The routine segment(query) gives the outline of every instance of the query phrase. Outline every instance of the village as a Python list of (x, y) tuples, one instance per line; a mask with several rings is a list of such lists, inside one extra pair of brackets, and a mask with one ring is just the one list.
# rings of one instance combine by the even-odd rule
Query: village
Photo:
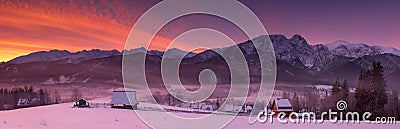
[[(154, 97), (154, 101), (150, 101), (148, 97), (143, 97), (143, 93), (130, 89), (123, 88), (109, 89), (110, 95), (104, 95), (101, 102), (97, 101), (100, 98), (87, 98), (87, 92), (83, 92), (76, 88), (71, 90), (71, 98), (73, 103), (69, 108), (84, 108), (88, 109), (101, 108), (108, 108), (112, 110), (123, 110), (146, 111), (171, 112), (178, 113), (205, 114), (219, 114), (230, 115), (249, 116), (253, 110), (253, 114), (259, 112), (264, 111), (268, 114), (274, 111), (275, 117), (282, 112), (287, 114), (294, 112), (301, 114), (307, 112), (314, 112), (318, 118), (320, 112), (326, 111), (329, 108), (335, 110), (337, 101), (332, 101), (332, 91), (333, 86), (327, 85), (309, 85), (297, 86), (294, 90), (291, 85), (284, 86), (280, 85), (274, 91), (269, 101), (266, 99), (262, 102), (265, 107), (254, 107), (257, 102), (254, 101), (254, 93), (250, 94), (246, 99), (248, 99), (243, 105), (236, 103), (225, 103), (227, 98), (209, 98), (200, 102), (184, 102), (179, 100), (168, 94), (156, 92), (149, 97)], [(17, 101), (4, 101), (0, 102), (2, 105), (0, 109), (4, 111), (41, 106), (52, 105), (69, 102), (62, 102), (58, 91), (50, 92), (44, 89), (34, 90), (31, 86), (12, 90), (1, 89), (2, 97), (9, 98)], [(355, 90), (354, 88), (349, 88), (349, 93), (354, 94)], [(12, 93), (17, 95), (13, 96), (10, 96)]]
[[(208, 114), (218, 110), (219, 111), (228, 113), (239, 112), (239, 115), (248, 115), (253, 110), (255, 102), (253, 101), (246, 101), (244, 105), (238, 105), (228, 104), (224, 106), (220, 106), (226, 101), (226, 98), (216, 98), (208, 99), (204, 101), (196, 103), (183, 102), (173, 98), (173, 96), (158, 93), (154, 93), (153, 95), (156, 102), (151, 102), (137, 96), (137, 92), (133, 90), (116, 89), (111, 91), (111, 99), (107, 102), (92, 102), (93, 98), (85, 98), (88, 96), (86, 92), (83, 92), (75, 88), (70, 93), (71, 99), (74, 103), (73, 107), (80, 108), (87, 108), (106, 107), (118, 109), (150, 110), (155, 109), (155, 104), (160, 104), (165, 111), (182, 112)], [(1, 97), (8, 98), (11, 99), (2, 99), (0, 109), (3, 110), (10, 110), (55, 104), (64, 103), (68, 100), (68, 97), (60, 97), (60, 94), (56, 91), (50, 92), (44, 89), (39, 89), (35, 90), (31, 87), (23, 87), (10, 90), (2, 89), (1, 92)], [(289, 111), (297, 111), (295, 112), (305, 111), (306, 109), (293, 108), (291, 100), (294, 92), (289, 93), (280, 90), (276, 90), (268, 104), (267, 108), (271, 110), (276, 107), (275, 112), (280, 112), (281, 106), (284, 106), (285, 110), (290, 109)], [(329, 89), (329, 86), (321, 88), (319, 85), (316, 89), (322, 98)], [(304, 99), (305, 96), (299, 94), (299, 97)], [(5, 100), (11, 100), (9, 101), (3, 101)]]
[[(109, 108), (122, 109), (145, 110), (158, 110), (157, 104), (152, 103), (148, 102), (139, 102), (136, 91), (132, 90), (113, 90), (111, 100), (108, 102), (98, 102), (85, 99), (82, 94), (77, 90), (73, 90), (71, 95), (74, 100), (74, 104), (70, 107), (81, 108)], [(241, 115), (247, 115), (253, 110), (254, 102), (246, 102), (243, 106), (237, 105), (228, 104), (222, 107), (221, 105), (226, 100), (223, 98), (219, 98), (215, 99), (211, 99), (201, 102), (197, 103), (181, 102), (174, 100), (160, 104), (163, 110), (171, 112), (184, 112), (189, 113), (210, 114), (217, 110), (221, 112), (232, 113), (237, 112)], [(53, 103), (48, 92), (40, 89), (39, 91), (44, 93), (38, 93), (37, 97), (29, 97), (29, 93), (33, 95), (30, 96), (35, 96), (33, 91), (29, 92), (32, 89), (25, 88), (27, 92), (22, 92), (28, 94), (28, 95), (20, 95), (19, 99), (13, 98), (18, 101), (14, 104), (10, 101), (3, 102), (3, 103), (0, 109), (4, 111), (5, 110), (9, 110), (32, 107), (49, 105), (56, 104), (60, 103), (61, 97), (56, 95)], [(288, 111), (292, 112), (293, 108), (291, 104), (289, 99), (276, 98), (273, 102), (273, 106), (269, 106), (269, 110), (276, 112), (284, 111)], [(6, 97), (4, 94), (1, 96)]]
[[(104, 102), (93, 102), (84, 98), (80, 98), (74, 103), (73, 107), (78, 108), (113, 108), (117, 110), (120, 109), (136, 110), (147, 111), (156, 111), (179, 112), (186, 113), (205, 114), (209, 114), (217, 112), (220, 113), (234, 115), (237, 111), (238, 115), (245, 116), (250, 114), (254, 107), (254, 102), (246, 102), (243, 106), (239, 105), (227, 104), (225, 106), (221, 106), (225, 99), (225, 98), (210, 99), (202, 102), (194, 103), (185, 102), (171, 101), (161, 104), (154, 103), (148, 102), (139, 102), (137, 96), (137, 92), (133, 90), (114, 90), (111, 99), (108, 103)], [(300, 111), (295, 111), (292, 105), (291, 99), (286, 98), (282, 98), (288, 93), (279, 91), (274, 94), (275, 95), (271, 100), (265, 109), (268, 109), (268, 113), (274, 112), (277, 114), (281, 112), (289, 113), (292, 112), (296, 112), (300, 113), (307, 110), (303, 109)]]
[[(22, 113), (32, 111), (38, 112), (44, 109), (50, 112), (64, 112), (72, 115), (64, 115), (66, 119), (70, 120), (78, 114), (86, 114), (85, 119), (89, 117), (93, 121), (108, 121), (117, 122), (126, 121), (127, 124), (130, 116), (136, 116), (133, 118), (141, 124), (140, 128), (148, 128), (140, 120), (137, 115), (131, 113), (146, 112), (144, 113), (156, 114), (162, 112), (198, 117), (210, 114), (216, 114), (220, 116), (238, 116), (242, 122), (248, 122), (243, 120), (254, 114), (262, 111), (266, 114), (270, 114), (273, 112), (273, 119), (278, 119), (278, 114), (282, 113), (286, 114), (283, 119), (289, 119), (289, 114), (294, 112), (299, 115), (293, 118), (300, 120), (309, 118), (315, 121), (315, 118), (306, 117), (302, 115), (311, 112), (315, 113), (316, 118), (320, 120), (320, 114), (330, 108), (336, 110), (336, 103), (334, 94), (335, 88), (343, 89), (344, 84), (339, 84), (334, 86), (326, 85), (280, 85), (275, 88), (270, 99), (266, 98), (263, 103), (267, 107), (255, 107), (255, 104), (261, 102), (255, 102), (254, 95), (259, 93), (251, 93), (246, 98), (247, 101), (242, 105), (238, 103), (225, 103), (228, 98), (220, 97), (212, 97), (199, 102), (186, 102), (180, 101), (168, 93), (163, 93), (155, 92), (150, 96), (143, 95), (142, 91), (125, 88), (112, 88), (103, 93), (102, 97), (92, 98), (88, 91), (76, 88), (71, 88), (73, 89), (61, 98), (56, 91), (50, 92), (45, 89), (34, 89), (29, 87), (25, 87), (8, 90), (6, 89), (1, 89), (2, 97), (11, 98), (16, 103), (9, 103), (13, 101), (5, 101), (1, 102), (2, 105), (0, 115), (5, 115), (11, 112), (18, 112)], [(39, 119), (40, 126), (47, 126), (57, 124), (66, 124), (66, 122), (49, 120), (54, 116), (48, 113), (40, 113), (40, 115), (26, 119), (22, 119), (10, 117), (3, 118), (3, 126), (8, 127), (17, 127), (26, 124), (21, 124), (21, 122)], [(355, 88), (349, 88), (349, 95), (355, 94)], [(112, 117), (102, 120), (106, 118), (94, 117), (97, 114), (102, 114), (105, 113), (103, 117)], [(61, 101), (68, 100), (65, 96), (70, 96), (72, 101)], [(17, 97), (13, 97), (8, 93), (15, 93)], [(155, 101), (152, 101), (148, 98), (153, 96)], [(249, 124), (240, 124), (241, 127)], [(92, 122), (87, 120), (82, 122)], [(350, 104), (352, 100), (349, 98)], [(34, 127), (30, 124), (29, 127)], [(51, 110), (46, 109), (51, 108)]]

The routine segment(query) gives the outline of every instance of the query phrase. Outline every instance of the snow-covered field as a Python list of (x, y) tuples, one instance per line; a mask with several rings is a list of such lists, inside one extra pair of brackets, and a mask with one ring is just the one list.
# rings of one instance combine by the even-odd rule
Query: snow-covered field
[[(149, 128), (136, 114), (134, 110), (118, 109), (113, 109), (108, 107), (92, 108), (72, 108), (73, 103), (62, 103), (64, 104), (53, 105), (6, 111), (0, 111), (0, 129), (34, 129), (38, 128), (57, 129), (131, 129), (145, 129)], [(332, 128), (350, 129), (359, 128), (365, 129), (369, 128), (373, 129), (377, 128), (394, 129), (400, 127), (397, 125), (387, 125), (365, 124), (366, 123), (358, 124), (333, 124), (327, 122), (323, 124), (282, 124), (277, 122), (261, 124), (262, 123), (256, 123), (252, 125), (248, 124), (248, 117), (244, 116), (238, 116), (224, 128), (231, 129), (256, 129), (260, 128), (279, 129), (309, 129)], [(184, 113), (177, 113), (182, 116), (197, 117), (204, 116), (200, 114)], [(109, 101), (110, 98), (105, 98), (89, 102), (104, 102)], [(139, 111), (142, 112), (147, 112), (150, 114), (157, 113), (157, 111)]]

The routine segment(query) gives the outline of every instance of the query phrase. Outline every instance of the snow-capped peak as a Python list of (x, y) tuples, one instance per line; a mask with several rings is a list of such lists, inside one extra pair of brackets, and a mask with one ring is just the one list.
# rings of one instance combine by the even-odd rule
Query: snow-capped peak
[(164, 56), (168, 57), (169, 58), (178, 58), (183, 56), (185, 58), (189, 58), (194, 56), (197, 55), (191, 52), (184, 51), (176, 48), (171, 48), (173, 49), (168, 49), (168, 50), (164, 52)]
[(13, 64), (18, 64), (30, 62), (45, 61), (52, 61), (61, 59), (72, 54), (68, 51), (55, 50), (52, 50), (48, 51), (41, 51), (32, 53), (28, 55), (18, 57), (7, 62)]
[(102, 58), (120, 54), (121, 53), (116, 50), (105, 50), (93, 49), (88, 51), (86, 50), (81, 51), (73, 53), (70, 52), (65, 50), (58, 50), (42, 51), (36, 52), (23, 56), (18, 57), (7, 62), (7, 63), (12, 64), (19, 64), (32, 62), (51, 61), (56, 61), (60, 60), (67, 59), (67, 63), (75, 63), (87, 60), (98, 58)]
[(124, 50), (122, 53), (125, 55), (127, 55), (137, 53), (144, 53), (148, 50), (146, 48), (142, 47), (138, 48), (128, 50)]
[(138, 48), (137, 48), (129, 50), (125, 50), (123, 51), (124, 55), (126, 55), (138, 53), (146, 53), (147, 51), (147, 55), (165, 56), (169, 58), (178, 58), (182, 56), (184, 56), (184, 58), (188, 58), (192, 57), (196, 55), (195, 53), (189, 52), (182, 50), (181, 50), (177, 48), (172, 48), (165, 51), (166, 52), (155, 50), (147, 50), (146, 48), (142, 47)]
[(336, 48), (341, 45), (350, 45), (350, 43), (346, 41), (341, 40), (337, 40), (337, 41), (330, 43), (326, 44), (325, 46), (326, 46), (330, 49), (328, 50), (332, 50)]
[(368, 45), (360, 43), (350, 43), (346, 41), (342, 40), (339, 40), (335, 41), (336, 42), (326, 44), (326, 46), (330, 49), (328, 50), (333, 50), (339, 47), (340, 46), (344, 46), (348, 49), (351, 49), (363, 47), (368, 47)]
[(332, 53), (337, 54), (335, 55), (340, 55), (348, 57), (357, 57), (355, 58), (361, 57), (365, 55), (375, 55), (380, 54), (389, 53), (400, 56), (400, 52), (398, 49), (391, 47), (375, 46), (371, 46), (361, 43), (350, 43), (346, 41), (340, 40), (339, 40), (332, 43), (326, 44), (326, 45)]
[(376, 46), (372, 46), (374, 47), (378, 49), (379, 49), (382, 54), (387, 53), (388, 53), (400, 56), (400, 50), (397, 49), (393, 47), (388, 46), (390, 47)]

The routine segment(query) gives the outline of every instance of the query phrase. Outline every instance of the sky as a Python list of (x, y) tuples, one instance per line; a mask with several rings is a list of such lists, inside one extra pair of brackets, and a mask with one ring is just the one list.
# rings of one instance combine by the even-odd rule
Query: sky
[[(160, 1), (142, 0), (67, 0), (14, 0), (10, 1), (0, 0), (0, 61), (7, 61), (16, 57), (38, 51), (45, 51), (54, 49), (67, 50), (74, 52), (82, 50), (99, 49), (109, 50), (113, 49), (123, 50), (130, 31), (137, 20), (144, 12)], [(332, 1), (310, 0), (301, 1), (285, 0), (242, 0), (241, 2), (254, 12), (260, 20), (269, 34), (282, 34), (289, 38), (296, 34), (303, 36), (310, 44), (323, 44), (333, 42), (337, 40), (343, 40), (354, 43), (363, 43), (371, 45), (392, 46), (400, 49), (400, 8), (396, 7), (400, 5), (400, 1), (396, 0), (336, 0)], [(157, 34), (152, 43), (152, 49), (162, 49), (181, 34), (192, 29), (201, 28), (209, 28), (217, 30), (231, 38), (233, 42), (239, 43), (248, 40), (241, 30), (231, 23), (221, 18), (204, 14), (195, 14), (178, 18), (169, 23)], [(196, 36), (195, 32), (192, 39), (197, 41), (180, 43), (173, 46), (185, 50), (192, 50), (192, 46), (203, 46), (220, 47), (209, 40), (201, 41), (205, 36)], [(222, 4), (220, 8), (230, 8)], [(184, 6), (177, 3), (176, 7)]]

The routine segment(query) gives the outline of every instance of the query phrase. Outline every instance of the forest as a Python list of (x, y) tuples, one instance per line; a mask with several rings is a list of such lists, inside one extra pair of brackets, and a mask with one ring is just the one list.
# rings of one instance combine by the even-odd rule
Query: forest
[(0, 109), (3, 110), (9, 110), (13, 109), (22, 108), (45, 105), (54, 104), (60, 103), (61, 99), (59, 92), (55, 90), (51, 92), (45, 89), (40, 89), (36, 90), (31, 86), (23, 86), (25, 87), (20, 87), (9, 89), (5, 88), (1, 88), (0, 91)]

